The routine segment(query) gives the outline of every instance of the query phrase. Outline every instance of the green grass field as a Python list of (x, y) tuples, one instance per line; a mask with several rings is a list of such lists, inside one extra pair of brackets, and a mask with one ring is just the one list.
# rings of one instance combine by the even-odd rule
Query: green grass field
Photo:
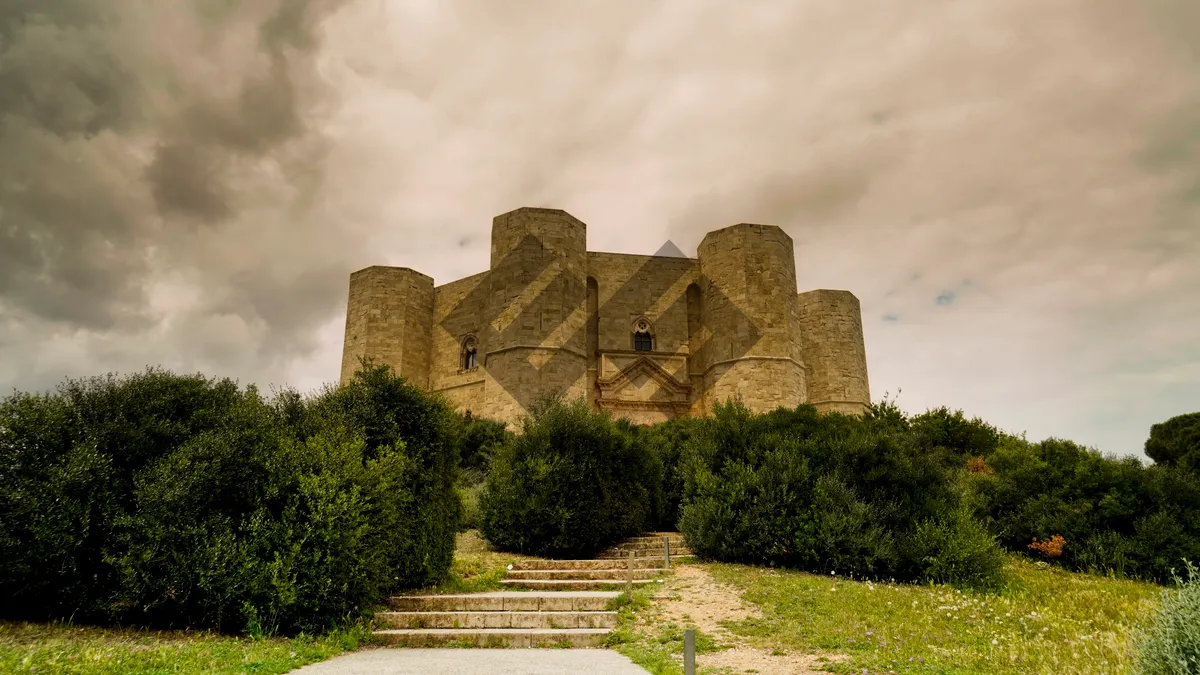
[(857, 673), (866, 672), (983, 674), (1030, 673), (1095, 675), (1128, 672), (1134, 658), (1132, 632), (1149, 618), (1158, 603), (1160, 586), (1040, 567), (1014, 556), (1008, 567), (1010, 582), (1003, 591), (990, 593), (962, 591), (950, 587), (868, 583), (808, 574), (731, 565), (712, 565), (713, 577), (743, 590), (745, 600), (763, 609), (763, 617), (729, 624), (729, 631), (755, 644), (774, 649), (831, 652), (849, 655), (848, 660), (833, 667), (835, 672)]
[[(1063, 571), (1013, 556), (1007, 568), (1007, 587), (995, 592), (961, 591), (951, 587), (867, 582), (742, 565), (708, 564), (699, 566), (717, 581), (739, 591), (744, 603), (761, 611), (762, 617), (720, 622), (727, 635), (699, 635), (699, 672), (707, 674), (750, 672), (742, 668), (706, 668), (704, 654), (730, 648), (736, 642), (774, 655), (813, 654), (831, 657), (831, 662), (818, 666), (835, 673), (934, 673), (946, 675), (1004, 675), (1008, 674), (1101, 675), (1130, 673), (1135, 659), (1133, 635), (1156, 610), (1162, 588), (1152, 584)], [(632, 615), (652, 609), (649, 592), (639, 593), (622, 610), (621, 626), (610, 642), (655, 675), (681, 674), (682, 629), (693, 626), (663, 625), (654, 620), (639, 629)]]
[(287, 672), (303, 665), (325, 659), (345, 651), (356, 649), (368, 638), (365, 629), (338, 633), (314, 639), (302, 637), (294, 639), (257, 639), (222, 636), (205, 633), (104, 629), (63, 625), (0, 622), (0, 673), (26, 673), (84, 675), (185, 675), (250, 673), (268, 675)]

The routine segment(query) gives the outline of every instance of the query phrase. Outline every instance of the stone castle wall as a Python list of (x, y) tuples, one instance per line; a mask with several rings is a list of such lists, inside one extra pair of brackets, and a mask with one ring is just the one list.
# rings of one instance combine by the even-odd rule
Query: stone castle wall
[[(777, 226), (742, 224), (711, 232), (702, 242), (696, 258), (644, 256), (586, 251), (586, 226), (562, 210), (522, 208), (494, 218), (490, 270), (436, 287), (429, 277), (405, 268), (370, 267), (351, 276), (341, 381), (352, 376), (360, 356), (372, 356), (422, 387), (440, 393), (457, 408), (511, 422), (521, 417), (541, 394), (560, 393), (638, 423), (653, 423), (679, 416), (705, 414), (714, 403), (738, 395), (752, 410), (761, 411), (812, 401), (822, 410), (860, 414), (870, 401), (858, 299), (844, 290), (797, 293), (793, 241)], [(634, 350), (633, 331), (645, 321), (653, 338), (651, 351)], [(465, 339), (474, 342), (478, 365), (464, 370), (462, 356)]]
[[(463, 340), (470, 336), (482, 337), (489, 291), (489, 272), (484, 272), (436, 287), (433, 317), (431, 329), (432, 349), (430, 389), (442, 393), (458, 409), (479, 411), (483, 409), (485, 376), (481, 368), (463, 370), (460, 361)], [(487, 346), (477, 340), (477, 354), (481, 364)]]

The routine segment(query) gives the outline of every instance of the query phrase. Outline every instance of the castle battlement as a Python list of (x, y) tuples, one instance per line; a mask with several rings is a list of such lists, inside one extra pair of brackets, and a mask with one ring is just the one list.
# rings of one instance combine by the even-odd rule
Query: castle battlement
[(429, 391), (439, 392), (460, 409), (509, 422), (520, 418), (541, 395), (553, 393), (586, 398), (590, 405), (638, 423), (653, 423), (680, 416), (703, 415), (715, 403), (738, 395), (755, 412), (812, 402), (820, 410), (861, 414), (870, 402), (859, 301), (851, 292), (831, 290), (797, 292), (793, 241), (779, 226), (742, 223), (710, 232), (703, 239), (694, 258), (648, 256), (587, 251), (586, 225), (563, 210), (525, 207), (493, 218), (490, 270), (436, 287), (432, 278), (408, 268), (370, 266), (351, 275), (341, 380), (351, 378), (361, 356), (392, 366), (401, 376)]

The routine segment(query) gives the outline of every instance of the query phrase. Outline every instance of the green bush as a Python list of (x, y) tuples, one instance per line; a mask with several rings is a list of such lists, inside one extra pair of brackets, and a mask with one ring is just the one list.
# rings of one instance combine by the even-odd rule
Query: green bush
[(462, 468), (457, 489), (462, 506), (461, 530), (475, 529), (479, 528), (479, 497), (494, 455), (512, 436), (505, 423), (499, 421), (465, 415), (457, 417), (457, 445)]
[(540, 401), (522, 423), (521, 433), (513, 437), (494, 455), (489, 475), (479, 499), (481, 535), (499, 549), (527, 554), (557, 557), (588, 557), (622, 538), (645, 531), (653, 523), (653, 496), (661, 481), (661, 466), (627, 423), (615, 423), (607, 414), (590, 411), (583, 400), (568, 403), (553, 399)]
[(1112, 458), (1068, 441), (1049, 439), (1035, 444), (1006, 435), (991, 454), (984, 456), (990, 472), (965, 475), (964, 480), (975, 514), (1008, 550), (1043, 558), (1029, 547), (1035, 537), (1042, 542), (1057, 534), (1067, 543), (1054, 562), (1069, 568), (1168, 582), (1176, 560), (1200, 558), (1200, 477), (1170, 466), (1144, 466), (1136, 457)]
[(722, 561), (774, 565), (817, 572), (905, 580), (935, 578), (949, 583), (993, 583), (1002, 565), (1002, 554), (993, 540), (960, 514), (962, 500), (949, 470), (915, 445), (912, 435), (872, 417), (860, 419), (837, 414), (820, 415), (811, 405), (754, 416), (738, 402), (717, 406), (701, 431), (685, 444), (683, 463), (685, 486), (680, 527), (692, 549), (701, 556)]
[(452, 563), (456, 534), (459, 530), (463, 505), (455, 488), (459, 475), (458, 439), (456, 427), (458, 417), (443, 399), (426, 394), (393, 373), (390, 368), (367, 363), (346, 386), (330, 388), (310, 403), (307, 426), (318, 428), (332, 424), (363, 432), (366, 459), (402, 444), (411, 466), (412, 507), (407, 521), (379, 534), (405, 563), (395, 568), (397, 586), (414, 587), (427, 585), (441, 579)]
[[(462, 417), (459, 422), (458, 443), (461, 466), (465, 472), (485, 475), (490, 465), (491, 459), (496, 450), (504, 444), (512, 435), (505, 422), (477, 417)], [(473, 483), (482, 481), (470, 481)]]
[[(270, 401), (233, 383), (153, 371), (121, 379), (112, 377), (68, 382), (56, 394), (12, 396), (0, 403), (0, 595), (6, 598), (0, 609), (8, 618), (71, 618), (83, 621), (282, 632), (326, 628), (374, 604), (394, 588), (422, 585), (446, 573), (457, 524), (458, 502), (452, 488), (457, 468), (445, 404), (424, 396), (385, 369), (367, 367), (350, 384), (308, 400), (288, 391)], [(420, 423), (419, 433), (405, 426)]]
[(915, 564), (913, 570), (903, 576), (913, 576), (927, 583), (942, 583), (980, 588), (995, 587), (1003, 580), (1003, 568), (1006, 561), (994, 538), (981, 523), (965, 509), (959, 509), (943, 520), (928, 520), (918, 523), (907, 542), (909, 549), (903, 557)]
[(1189, 560), (1186, 564), (1188, 578), (1186, 582), (1173, 574), (1178, 588), (1164, 591), (1161, 606), (1148, 630), (1139, 635), (1137, 672), (1143, 675), (1193, 675), (1200, 672), (1200, 571)]
[(682, 503), (684, 486), (684, 474), (681, 467), (681, 459), (684, 446), (696, 436), (703, 427), (700, 418), (679, 418), (658, 424), (641, 431), (641, 440), (656, 457), (656, 462), (662, 466), (662, 476), (661, 485), (656, 492), (654, 514), (654, 529), (658, 531), (677, 531)]
[(961, 410), (953, 411), (945, 407), (939, 407), (915, 416), (909, 421), (910, 429), (916, 436), (916, 442), (926, 452), (934, 455), (951, 466), (964, 466), (968, 458), (988, 456), (994, 452), (1000, 441), (1001, 435), (996, 428), (977, 417), (968, 420)]

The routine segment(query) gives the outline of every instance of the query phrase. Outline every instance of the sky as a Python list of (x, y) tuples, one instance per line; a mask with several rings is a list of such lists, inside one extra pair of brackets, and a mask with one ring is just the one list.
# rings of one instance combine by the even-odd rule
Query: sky
[(316, 388), (338, 378), (349, 273), (372, 264), (414, 267), (443, 283), (487, 269), (491, 217), (521, 206), (561, 208), (588, 224), (588, 250), (651, 254), (669, 240), (691, 256), (706, 231), (745, 221), (778, 225), (795, 241), (798, 289), (849, 289), (861, 300), (872, 397), (889, 397), (910, 413), (945, 405), (1032, 439), (1063, 437), (1118, 455), (1139, 455), (1151, 424), (1200, 408), (1200, 3), (1187, 0), (783, 0), (732, 3), (714, 0), (179, 0), (45, 0), (0, 3), (0, 388), (41, 391), (69, 377), (141, 370), (150, 365), (276, 387)]

